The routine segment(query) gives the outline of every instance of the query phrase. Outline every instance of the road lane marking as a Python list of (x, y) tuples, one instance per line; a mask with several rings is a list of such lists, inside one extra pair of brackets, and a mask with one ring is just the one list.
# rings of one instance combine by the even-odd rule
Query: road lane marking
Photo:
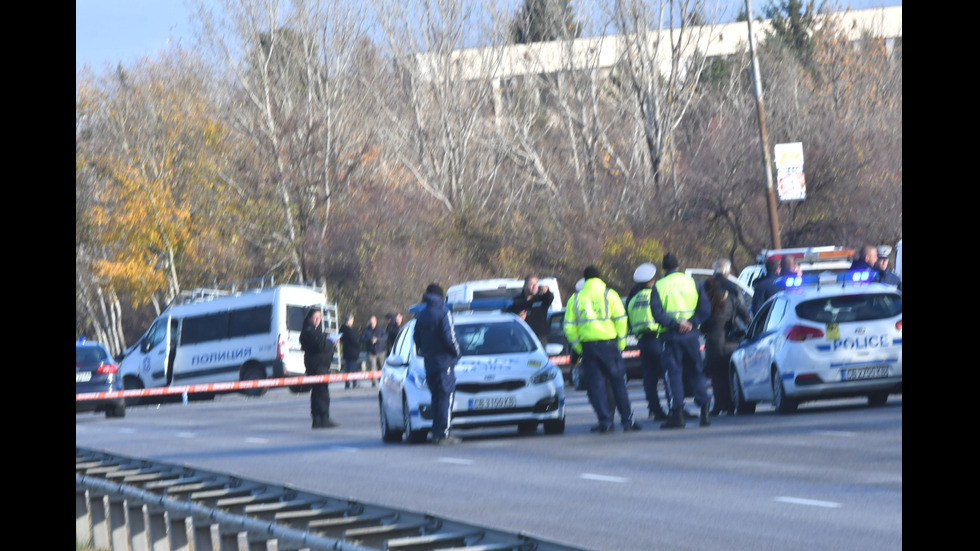
[(179, 432), (175, 435), (180, 438), (194, 438), (195, 434), (191, 432)]
[(628, 478), (595, 474), (589, 473), (583, 473), (579, 475), (579, 478), (587, 480), (591, 480), (608, 482), (625, 483), (629, 481)]
[(245, 442), (250, 443), (259, 444), (263, 444), (268, 443), (268, 439), (255, 437), (249, 437), (245, 439)]
[(813, 433), (817, 435), (828, 436), (853, 437), (857, 435), (858, 433), (851, 431), (841, 431), (825, 430), (820, 431), (816, 431)]
[(462, 465), (470, 465), (474, 463), (474, 460), (445, 457), (440, 457), (437, 461), (441, 463), (446, 463)]
[(343, 446), (330, 446), (327, 450), (344, 452), (351, 453), (359, 451), (359, 449), (355, 447)]
[(804, 505), (828, 508), (840, 508), (842, 504), (834, 502), (797, 498), (781, 496), (774, 498), (774, 501), (793, 504)]

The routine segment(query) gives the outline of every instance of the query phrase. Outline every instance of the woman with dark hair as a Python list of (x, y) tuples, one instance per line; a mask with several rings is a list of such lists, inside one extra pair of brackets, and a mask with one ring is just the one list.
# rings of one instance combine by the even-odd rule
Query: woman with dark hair
[(728, 293), (716, 278), (712, 277), (705, 280), (704, 289), (711, 305), (711, 315), (700, 327), (705, 339), (705, 373), (711, 379), (714, 399), (714, 406), (710, 414), (715, 416), (723, 414), (734, 415), (735, 409), (732, 399), (728, 369), (729, 359), (737, 346), (737, 342), (731, 342), (727, 340), (728, 331), (741, 319), (746, 325), (751, 318), (749, 313), (741, 301), (729, 299)]

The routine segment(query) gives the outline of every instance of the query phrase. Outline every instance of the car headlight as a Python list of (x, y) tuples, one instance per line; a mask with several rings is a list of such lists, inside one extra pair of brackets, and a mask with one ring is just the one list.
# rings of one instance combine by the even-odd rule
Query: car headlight
[(558, 371), (554, 366), (550, 364), (530, 378), (531, 384), (542, 384), (553, 380), (556, 378)]
[(407, 376), (408, 381), (412, 383), (415, 386), (420, 389), (428, 390), (428, 388), (425, 373), (424, 371), (410, 370)]

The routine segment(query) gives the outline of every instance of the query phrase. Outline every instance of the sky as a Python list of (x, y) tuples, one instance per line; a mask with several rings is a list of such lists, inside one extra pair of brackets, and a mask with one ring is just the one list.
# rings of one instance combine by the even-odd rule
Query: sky
[[(128, 66), (144, 56), (155, 57), (157, 53), (167, 49), (172, 40), (189, 47), (193, 44), (195, 25), (190, 18), (193, 10), (185, 0), (76, 0), (76, 73), (86, 64), (98, 73), (107, 66), (114, 66), (120, 62)], [(837, 0), (841, 5), (855, 9), (902, 5), (902, 0)], [(756, 15), (768, 4), (769, 0), (756, 0), (751, 2), (752, 10)], [(723, 0), (722, 3), (733, 5), (735, 11), (744, 5), (744, 0)]]

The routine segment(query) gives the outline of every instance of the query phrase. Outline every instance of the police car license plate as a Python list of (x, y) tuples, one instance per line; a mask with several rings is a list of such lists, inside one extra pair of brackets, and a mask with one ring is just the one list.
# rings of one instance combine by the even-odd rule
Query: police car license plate
[(842, 380), (846, 381), (850, 381), (868, 379), (883, 378), (888, 376), (888, 366), (873, 366), (873, 367), (854, 369), (850, 369), (842, 370)]
[(76, 382), (88, 382), (91, 378), (91, 372), (85, 371), (81, 372), (76, 372)]
[(490, 398), (470, 399), (470, 410), (496, 409), (511, 408), (516, 406), (516, 397), (502, 397), (500, 398)]

